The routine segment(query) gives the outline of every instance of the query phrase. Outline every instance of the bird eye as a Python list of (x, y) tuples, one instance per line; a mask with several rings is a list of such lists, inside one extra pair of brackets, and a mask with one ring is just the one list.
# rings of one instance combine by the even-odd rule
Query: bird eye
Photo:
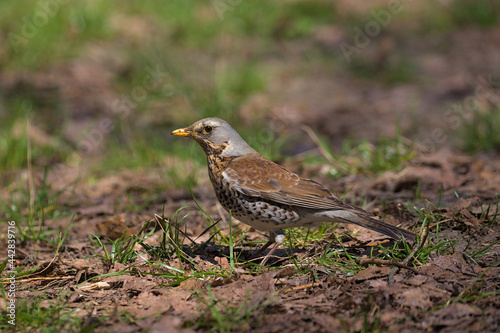
[(208, 133), (212, 132), (213, 131), (213, 127), (211, 126), (205, 126), (204, 129), (205, 132)]

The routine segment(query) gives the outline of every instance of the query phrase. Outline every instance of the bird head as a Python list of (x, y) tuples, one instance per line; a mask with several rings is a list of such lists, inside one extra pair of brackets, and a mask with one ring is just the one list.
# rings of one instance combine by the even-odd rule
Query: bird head
[(212, 117), (199, 120), (188, 127), (175, 130), (171, 133), (172, 135), (189, 137), (195, 140), (203, 149), (207, 153), (217, 153), (223, 156), (239, 156), (255, 152), (228, 123), (221, 119)]

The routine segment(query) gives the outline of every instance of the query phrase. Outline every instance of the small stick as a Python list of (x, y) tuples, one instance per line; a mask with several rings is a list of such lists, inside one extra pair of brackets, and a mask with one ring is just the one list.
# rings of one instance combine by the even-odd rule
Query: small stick
[[(59, 276), (57, 277), (44, 277), (26, 278), (28, 279), (22, 278), (21, 278), (15, 281), (18, 282), (23, 282), (21, 283), (28, 282), (36, 281), (51, 280), (62, 280), (74, 278), (76, 276)], [(8, 284), (11, 282), (7, 281), (2, 281), (2, 284)]]
[(317, 287), (321, 286), (321, 284), (317, 282), (313, 282), (315, 283), (311, 283), (304, 285), (292, 287), (287, 287), (289, 288), (284, 289), (280, 292), (276, 292), (275, 295), (277, 295), (281, 293), (285, 294), (293, 291), (296, 291), (305, 289)]
[[(429, 227), (428, 223), (425, 228), (426, 229), (422, 228), (421, 238), (420, 239), (420, 243), (412, 249), (411, 253), (403, 260), (401, 264), (406, 265), (408, 264), (418, 250), (422, 248), (425, 243), (427, 239)], [(399, 268), (400, 267), (396, 266), (392, 270), (389, 275), (388, 280), (389, 285), (394, 283), (394, 275), (398, 272)], [(416, 272), (419, 274), (421, 273)]]
[(366, 266), (370, 264), (384, 265), (391, 266), (396, 266), (400, 268), (404, 268), (409, 270), (417, 274), (420, 274), (417, 270), (402, 263), (391, 260), (386, 260), (371, 258), (367, 259), (362, 259), (359, 261), (359, 265)]

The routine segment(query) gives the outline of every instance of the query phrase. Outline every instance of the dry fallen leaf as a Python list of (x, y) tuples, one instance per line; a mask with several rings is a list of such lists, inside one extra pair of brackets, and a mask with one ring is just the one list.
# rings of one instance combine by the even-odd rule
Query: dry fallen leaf
[(121, 215), (117, 215), (110, 218), (101, 223), (97, 224), (97, 229), (100, 235), (104, 236), (112, 240), (115, 240), (119, 238), (124, 235), (136, 235), (136, 231), (129, 227), (125, 223), (125, 217), (122, 213)]

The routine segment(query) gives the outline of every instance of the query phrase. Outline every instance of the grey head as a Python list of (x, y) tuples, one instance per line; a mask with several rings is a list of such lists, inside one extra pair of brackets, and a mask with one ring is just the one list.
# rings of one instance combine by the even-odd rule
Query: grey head
[(172, 132), (173, 135), (190, 137), (196, 141), (204, 150), (206, 154), (215, 152), (228, 157), (234, 156), (235, 157), (255, 153), (255, 150), (247, 144), (237, 132), (237, 131), (232, 128), (228, 122), (219, 118), (212, 117), (200, 120), (185, 128), (178, 129)]

